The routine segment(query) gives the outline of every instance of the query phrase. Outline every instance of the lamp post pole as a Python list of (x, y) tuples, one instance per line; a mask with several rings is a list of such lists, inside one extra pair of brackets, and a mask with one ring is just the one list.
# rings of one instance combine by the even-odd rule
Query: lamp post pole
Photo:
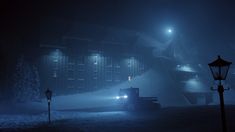
[(224, 98), (224, 94), (223, 96), (224, 90), (229, 90), (229, 87), (228, 89), (224, 89), (224, 88), (221, 81), (224, 80), (226, 80), (226, 77), (228, 73), (229, 68), (232, 63), (232, 62), (227, 61), (223, 60), (219, 55), (218, 58), (218, 59), (208, 64), (210, 68), (212, 74), (215, 81), (219, 81), (219, 83), (217, 89), (211, 89), (213, 90), (217, 90), (219, 94), (220, 102), (221, 117), (222, 123), (222, 128), (223, 132), (227, 132), (226, 119), (225, 111)]
[(49, 125), (51, 123), (50, 112), (50, 100), (48, 100), (48, 117)]
[(52, 95), (52, 91), (48, 89), (45, 91), (46, 98), (47, 96), (48, 108), (48, 123), (50, 124), (51, 123), (50, 112), (50, 104)]
[(224, 96), (223, 95), (224, 89), (223, 85), (219, 84), (218, 87), (218, 89), (217, 89), (219, 93), (220, 101), (221, 116), (223, 131), (223, 132), (227, 132), (226, 119), (225, 111), (224, 100)]

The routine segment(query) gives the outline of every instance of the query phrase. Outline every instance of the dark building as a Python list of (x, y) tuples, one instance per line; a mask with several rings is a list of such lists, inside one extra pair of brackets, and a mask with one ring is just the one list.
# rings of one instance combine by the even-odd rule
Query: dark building
[[(155, 89), (159, 89), (159, 91), (167, 91), (172, 94), (165, 97), (171, 96), (182, 102), (186, 102), (189, 104), (209, 104), (212, 100), (212, 95), (208, 88), (207, 91), (207, 78), (204, 78), (206, 73), (203, 65), (192, 62), (186, 58), (192, 55), (190, 50), (185, 50), (187, 47), (187, 42), (176, 40), (173, 44), (161, 43), (147, 34), (118, 28), (100, 26), (100, 25), (85, 24), (73, 21), (56, 20), (52, 21), (45, 21), (41, 23), (41, 31), (39, 65), (39, 70), (41, 81), (41, 86), (42, 92), (48, 88), (52, 89), (56, 95), (81, 93), (110, 87), (121, 83), (144, 73), (150, 69), (153, 69), (166, 80), (160, 84), (156, 84)], [(45, 27), (50, 27), (50, 31), (49, 29)]]
[(64, 33), (54, 40), (59, 43), (47, 43), (53, 41), (53, 40), (48, 39), (46, 43), (42, 38), (40, 46), (40, 61), (39, 65), (42, 88), (49, 88), (54, 89), (57, 94), (91, 91), (108, 87), (120, 83), (145, 72), (148, 68), (148, 64), (149, 60), (145, 58), (151, 59), (151, 52), (150, 48), (139, 45), (138, 35), (132, 31), (121, 30), (113, 28), (103, 27), (96, 25), (88, 25), (80, 24), (80, 26), (75, 28), (69, 31)]

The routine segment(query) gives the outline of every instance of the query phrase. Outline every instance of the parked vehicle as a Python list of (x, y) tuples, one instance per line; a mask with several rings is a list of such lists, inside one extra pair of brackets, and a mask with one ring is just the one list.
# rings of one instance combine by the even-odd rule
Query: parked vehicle
[(157, 99), (157, 97), (140, 97), (139, 94), (139, 88), (135, 88), (131, 87), (131, 88), (120, 89), (118, 95), (117, 97), (116, 95), (116, 99), (120, 107), (124, 108), (126, 110), (152, 110), (159, 109), (161, 106)]

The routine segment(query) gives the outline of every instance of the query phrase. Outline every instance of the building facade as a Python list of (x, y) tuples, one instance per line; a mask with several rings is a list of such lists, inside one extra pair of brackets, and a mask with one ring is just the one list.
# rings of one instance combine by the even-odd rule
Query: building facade
[(73, 39), (68, 39), (64, 41), (64, 46), (41, 45), (41, 54), (39, 66), (42, 87), (47, 88), (54, 89), (58, 95), (62, 94), (66, 94), (98, 90), (102, 88), (107, 88), (116, 84), (118, 84), (131, 78), (142, 74), (148, 69), (146, 57), (142, 52), (146, 52), (144, 48), (135, 48), (135, 51), (131, 50), (127, 47), (122, 45), (109, 44), (91, 43), (86, 42), (88, 41)]

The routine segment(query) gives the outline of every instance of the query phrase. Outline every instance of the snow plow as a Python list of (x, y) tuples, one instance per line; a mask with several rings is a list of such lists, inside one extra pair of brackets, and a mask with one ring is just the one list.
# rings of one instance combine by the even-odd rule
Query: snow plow
[(139, 94), (139, 88), (132, 88), (132, 87), (130, 88), (120, 89), (118, 95), (117, 97), (116, 95), (116, 99), (118, 103), (119, 107), (121, 107), (125, 110), (155, 110), (160, 108), (161, 106), (159, 102), (158, 101), (157, 97), (140, 97)]

